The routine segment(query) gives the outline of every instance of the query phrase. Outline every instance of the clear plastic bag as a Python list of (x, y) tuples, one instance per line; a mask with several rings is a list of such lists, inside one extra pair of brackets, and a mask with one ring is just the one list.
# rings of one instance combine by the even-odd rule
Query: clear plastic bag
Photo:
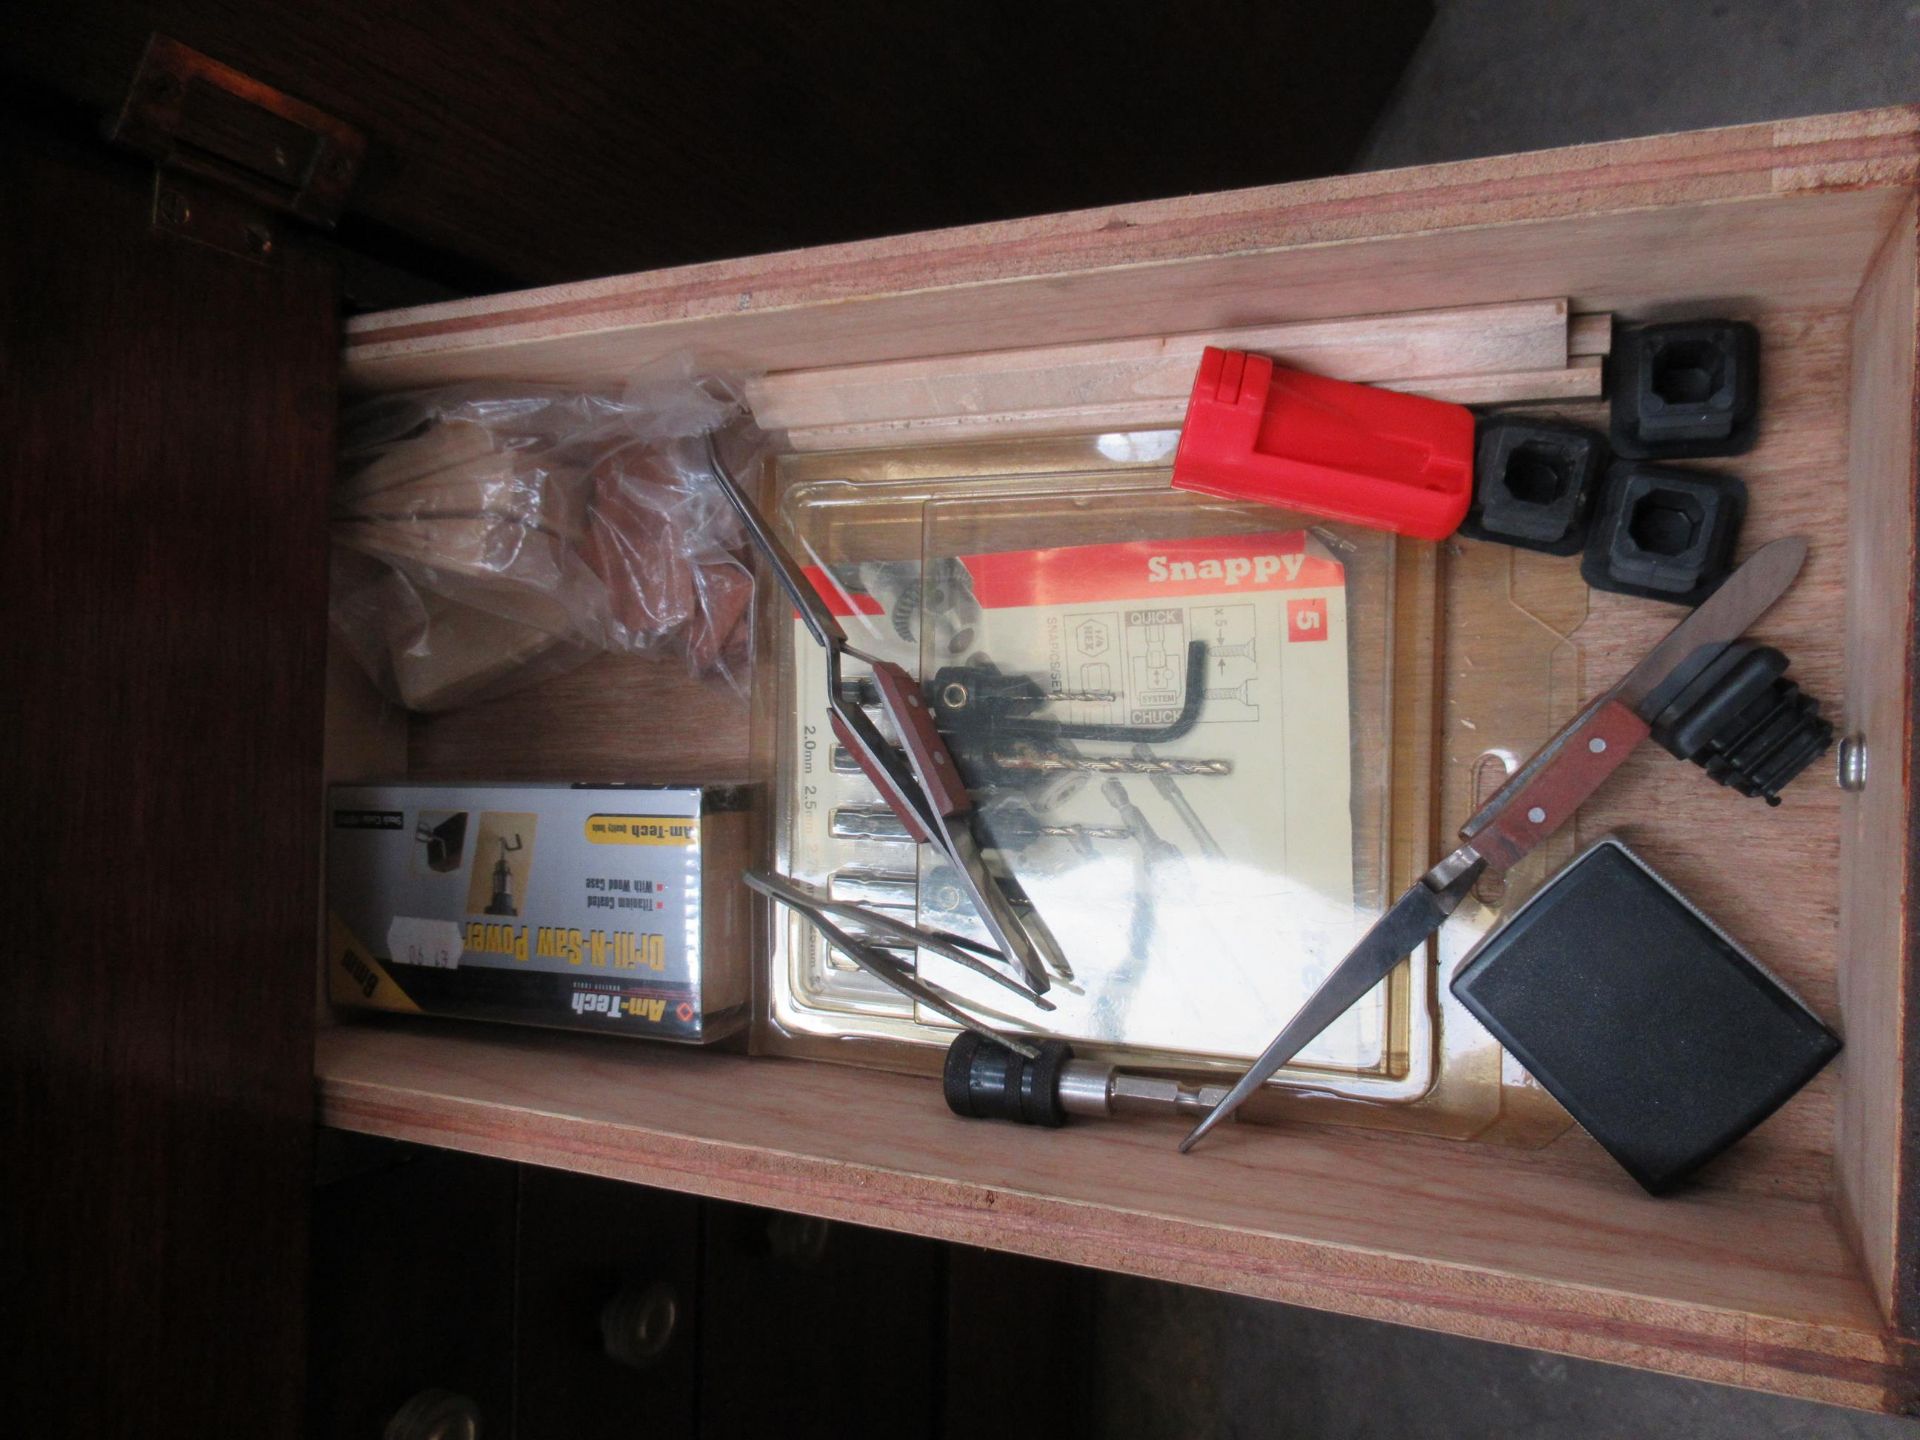
[(441, 710), (494, 696), (571, 668), (597, 654), (683, 655), (692, 674), (716, 676), (744, 695), (750, 662), (752, 580), (739, 519), (709, 476), (703, 436), (716, 430), (724, 459), (739, 473), (749, 473), (759, 459), (759, 441), (731, 384), (680, 371), (639, 382), (618, 397), (546, 387), (475, 384), (377, 397), (348, 410), (342, 424), (341, 477), (333, 498), (332, 618), (345, 643), (387, 696), (413, 710)]

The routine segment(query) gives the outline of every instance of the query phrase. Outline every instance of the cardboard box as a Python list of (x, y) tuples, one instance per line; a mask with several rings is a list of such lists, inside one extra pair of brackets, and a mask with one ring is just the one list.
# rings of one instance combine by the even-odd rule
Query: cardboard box
[(328, 992), (335, 1004), (708, 1043), (738, 1030), (746, 1021), (750, 986), (748, 893), (739, 878), (748, 848), (749, 806), (740, 787), (350, 785), (332, 787), (328, 815)]

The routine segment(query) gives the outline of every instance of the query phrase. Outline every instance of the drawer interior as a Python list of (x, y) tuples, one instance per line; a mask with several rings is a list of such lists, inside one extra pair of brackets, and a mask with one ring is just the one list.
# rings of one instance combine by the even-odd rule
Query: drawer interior
[[(1582, 840), (1615, 829), (1846, 1035), (1842, 1059), (1678, 1198), (1650, 1200), (1578, 1130), (1535, 1152), (1351, 1129), (1229, 1127), (1208, 1151), (1177, 1157), (1173, 1122), (1093, 1123), (1057, 1133), (968, 1124), (948, 1116), (931, 1081), (844, 1068), (497, 1029), (341, 1020), (323, 1026), (319, 1057), (323, 1118), (340, 1125), (1694, 1375), (1877, 1408), (1898, 1382), (1889, 1323), (1903, 1312), (1901, 1208), (1912, 654), (1915, 214), (1902, 184), (1666, 201), (1660, 173), (1645, 174), (1645, 202), (1586, 211), (1575, 194), (1524, 219), (1406, 223), (1358, 177), (1320, 201), (1292, 244), (1237, 245), (1238, 196), (1195, 203), (1178, 237), (1145, 225), (1123, 265), (1105, 228), (1021, 255), (1022, 226), (951, 233), (937, 286), (890, 242), (813, 254), (809, 275), (754, 261), (372, 318), (350, 345), (348, 384), (380, 390), (477, 377), (595, 385), (676, 351), (741, 371), (773, 370), (1550, 296), (1636, 320), (1731, 314), (1761, 327), (1763, 440), (1750, 456), (1710, 463), (1743, 476), (1753, 496), (1741, 550), (1796, 532), (1815, 542), (1803, 577), (1755, 633), (1791, 656), (1796, 678), (1869, 754), (1867, 788), (1843, 795), (1824, 767), (1796, 782), (1777, 811), (1730, 794), (1648, 746), (1578, 818)], [(535, 689), (446, 715), (407, 718), (383, 708), (344, 660), (335, 660), (328, 719), (329, 778), (696, 781), (738, 779), (771, 721), (668, 664), (606, 659)], [(1611, 684), (1674, 620), (1667, 608), (1596, 593), (1585, 625), (1587, 694)]]

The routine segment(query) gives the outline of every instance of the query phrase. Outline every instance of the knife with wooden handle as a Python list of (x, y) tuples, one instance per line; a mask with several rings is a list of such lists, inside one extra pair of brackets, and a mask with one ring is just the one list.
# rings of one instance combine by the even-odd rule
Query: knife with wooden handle
[(1655, 696), (1662, 683), (1704, 649), (1719, 649), (1739, 637), (1787, 590), (1803, 566), (1808, 546), (1803, 537), (1788, 537), (1763, 546), (1645, 656), (1623, 680), (1595, 700), (1528, 760), (1459, 832), (1463, 842), (1409, 888), (1339, 963), (1275, 1039), (1178, 1147), (1184, 1154), (1441, 927), (1481, 875), (1510, 869), (1565, 823), (1651, 733)]

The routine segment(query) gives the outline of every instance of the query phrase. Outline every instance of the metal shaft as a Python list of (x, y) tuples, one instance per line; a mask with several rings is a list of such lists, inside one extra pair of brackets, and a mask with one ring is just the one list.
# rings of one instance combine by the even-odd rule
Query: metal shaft
[(1080, 771), (1103, 774), (1148, 776), (1155, 775), (1191, 775), (1224, 776), (1233, 774), (1233, 761), (1224, 759), (1181, 759), (1162, 757), (1144, 760), (1131, 756), (1092, 756), (1051, 753), (1031, 753), (997, 757), (995, 762), (1003, 769), (1016, 772), (1052, 773), (1066, 771)]
[[(1076, 841), (1129, 839), (1131, 833), (1126, 827), (1043, 821), (1027, 812), (989, 812), (983, 817), (994, 843), (1018, 844), (1039, 837), (1063, 838)], [(834, 838), (889, 842), (906, 842), (911, 839), (903, 823), (891, 811), (879, 806), (845, 806), (836, 808), (830, 815), (830, 833)]]
[[(1174, 778), (1165, 774), (1154, 774), (1148, 778), (1154, 789), (1182, 821), (1208, 858), (1216, 860), (1226, 859), (1225, 853), (1216, 841)], [(1156, 759), (1148, 747), (1139, 746), (1135, 748), (1135, 759), (1150, 760)]]
[(1126, 827), (1072, 823), (1043, 823), (1037, 826), (1036, 833), (1043, 836), (1090, 840), (1122, 840), (1128, 838), (1130, 833)]
[(1185, 1154), (1216, 1125), (1230, 1116), (1249, 1096), (1386, 976), (1443, 924), (1487, 866), (1469, 847), (1461, 847), (1409, 888), (1335, 968), (1218, 1105), (1210, 1111), (1178, 1146)]
[[(1233, 761), (1223, 759), (1186, 759), (1137, 755), (1130, 757), (1069, 755), (1054, 753), (1020, 753), (995, 758), (994, 763), (1000, 768), (1012, 772), (1055, 773), (1070, 772), (1168, 777), (1175, 776), (1225, 776), (1234, 773)], [(832, 772), (839, 774), (861, 774), (856, 758), (842, 746), (835, 745), (831, 758)]]
[(1070, 1060), (1062, 1067), (1057, 1090), (1062, 1107), (1071, 1114), (1101, 1118), (1126, 1113), (1167, 1113), (1208, 1114), (1226, 1095), (1229, 1088), (1223, 1085), (1196, 1085), (1172, 1079), (1120, 1070), (1091, 1061)]
[(1102, 784), (1102, 793), (1120, 815), (1128, 835), (1139, 843), (1144, 859), (1150, 865), (1182, 859), (1179, 849), (1160, 837), (1145, 814), (1134, 805), (1122, 781), (1110, 776)]
[[(1034, 692), (1033, 700), (1057, 704), (1086, 703), (1110, 703), (1120, 698), (1116, 692), (1089, 690), (1056, 690)], [(879, 694), (871, 679), (865, 676), (843, 678), (840, 693), (851, 702), (870, 708), (877, 707), (880, 702)]]

